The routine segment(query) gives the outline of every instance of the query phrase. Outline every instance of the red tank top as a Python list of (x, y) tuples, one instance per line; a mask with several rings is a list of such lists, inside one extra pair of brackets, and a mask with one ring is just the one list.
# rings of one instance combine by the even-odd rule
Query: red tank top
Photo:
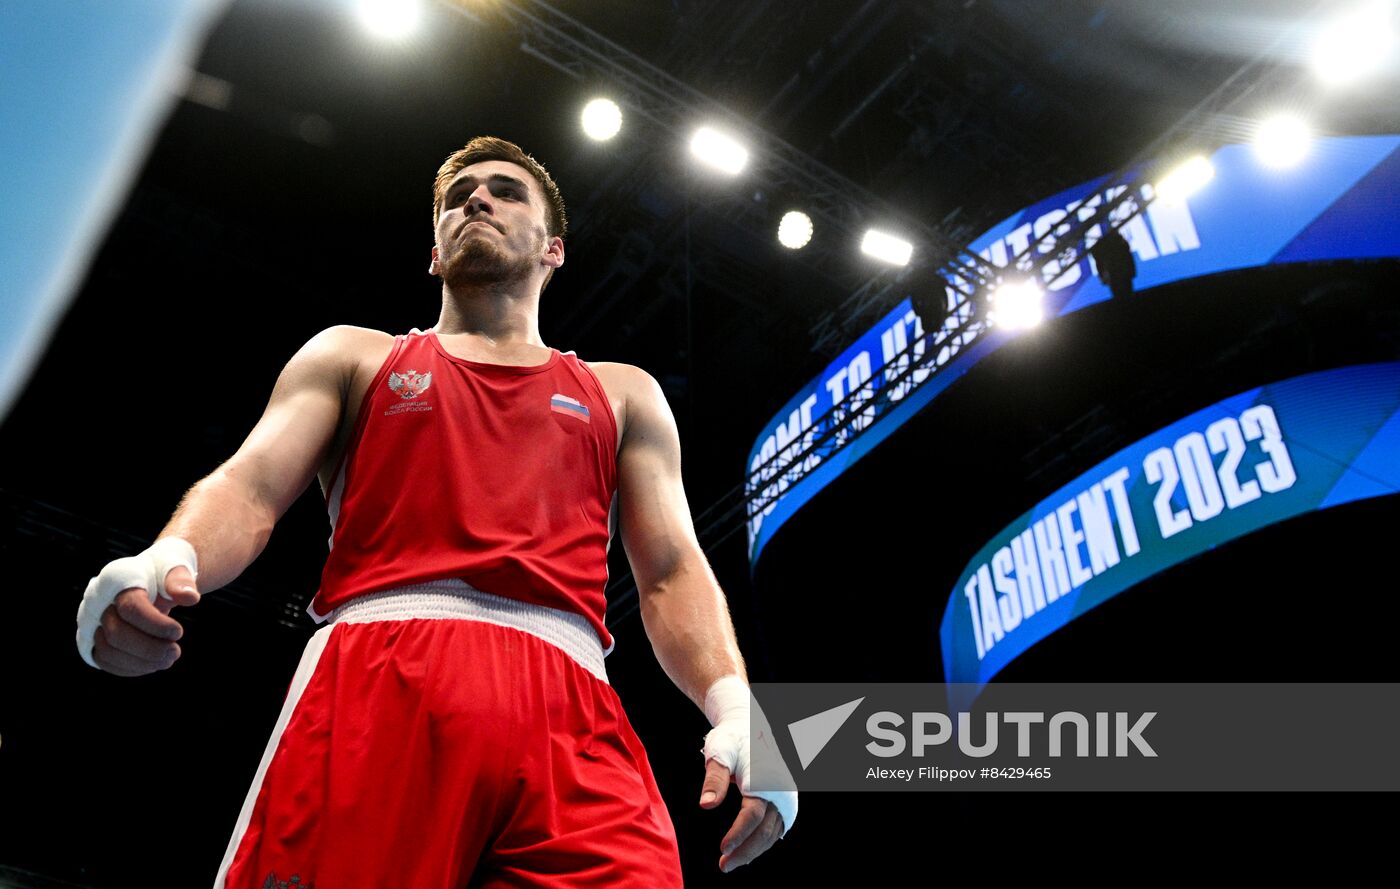
[(445, 578), (459, 578), (485, 592), (582, 614), (593, 624), (606, 651), (613, 643), (604, 623), (610, 510), (616, 489), (616, 424), (608, 398), (596, 375), (572, 353), (554, 351), (543, 365), (526, 367), (485, 364), (450, 356), (432, 332), (396, 336), (394, 348), (370, 385), (327, 499), (332, 529), (331, 548), (310, 613), (319, 619), (356, 595)]

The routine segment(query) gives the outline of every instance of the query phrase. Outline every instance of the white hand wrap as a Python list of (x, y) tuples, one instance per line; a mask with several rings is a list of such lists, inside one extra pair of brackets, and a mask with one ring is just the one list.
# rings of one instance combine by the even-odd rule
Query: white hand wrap
[(98, 667), (92, 656), (95, 633), (106, 610), (120, 593), (130, 588), (143, 588), (152, 604), (160, 596), (170, 598), (165, 592), (164, 581), (169, 571), (178, 566), (185, 566), (193, 576), (197, 576), (196, 554), (192, 546), (182, 538), (167, 537), (156, 541), (151, 547), (136, 556), (118, 559), (107, 564), (99, 574), (90, 580), (77, 613), (77, 647), (82, 658), (91, 666)]
[[(703, 751), (706, 760), (715, 759), (728, 768), (734, 777), (742, 795), (765, 799), (775, 806), (782, 818), (783, 834), (792, 828), (798, 809), (798, 793), (794, 790), (749, 790), (751, 732), (750, 727), (751, 704), (749, 687), (737, 674), (717, 680), (706, 694), (704, 711), (713, 728), (706, 736)], [(765, 748), (765, 757), (772, 756), (771, 762), (782, 763), (780, 754), (770, 731), (759, 732), (756, 742)]]

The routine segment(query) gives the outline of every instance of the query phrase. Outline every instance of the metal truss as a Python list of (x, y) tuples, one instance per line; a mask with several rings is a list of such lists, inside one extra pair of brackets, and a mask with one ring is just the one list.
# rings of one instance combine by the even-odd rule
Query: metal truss
[[(940, 279), (949, 285), (949, 313), (956, 312), (964, 296), (984, 306), (1002, 276), (1036, 279), (1049, 286), (1058, 276), (1045, 277), (1047, 268), (1058, 261), (1061, 274), (1078, 265), (1092, 245), (1089, 236), (1097, 230), (1121, 228), (1146, 209), (1153, 196), (1145, 186), (1191, 149), (1203, 149), (1247, 138), (1253, 131), (1253, 116), (1243, 112), (1251, 101), (1271, 92), (1305, 96), (1310, 90), (1286, 49), (1300, 44), (1300, 34), (1329, 8), (1325, 0), (1315, 6), (1172, 125), (1110, 176), (1099, 192), (1110, 196), (1091, 213), (1059, 225), (988, 275), (985, 269), (963, 269), (955, 256), (937, 270), (923, 269), (900, 280)], [(834, 310), (821, 317), (811, 330), (813, 351), (832, 356), (895, 300), (891, 299), (870, 300), (867, 286), (858, 289)], [(918, 92), (901, 110), (914, 110), (909, 104), (923, 100)], [(975, 47), (975, 35), (966, 38)]]
[(903, 350), (893, 356), (819, 418), (793, 442), (752, 468), (744, 486), (743, 504), (749, 521), (760, 515), (790, 488), (803, 480), (820, 465), (851, 444), (930, 379), (940, 369), (989, 330), (985, 320), (970, 303), (962, 303), (962, 311), (951, 315), (942, 329), (912, 338)]
[[(857, 322), (889, 305), (915, 276), (945, 284), (949, 307), (934, 331), (926, 331), (815, 422), (799, 439), (753, 468), (747, 479), (696, 519), (702, 542), (714, 547), (744, 527), (823, 462), (851, 444), (961, 351), (987, 333), (986, 306), (992, 291), (1006, 273), (1043, 280), (1054, 262), (1062, 274), (1087, 256), (1092, 231), (1119, 228), (1147, 209), (1152, 189), (1143, 187), (1162, 169), (1149, 161), (1171, 161), (1163, 150), (1215, 129), (1285, 65), (1273, 59), (1278, 48), (1294, 35), (1291, 30), (1245, 65), (1105, 182), (1099, 191), (1106, 197), (1092, 211), (1076, 214), (1000, 266), (967, 249), (966, 232), (907, 218), (862, 187), (780, 139), (743, 120), (718, 103), (541, 0), (504, 0), (486, 9), (468, 8), (462, 0), (448, 4), (473, 20), (501, 22), (519, 35), (521, 50), (574, 79), (609, 82), (618, 101), (662, 132), (680, 133), (704, 121), (725, 128), (752, 148), (749, 175), (771, 193), (800, 195), (806, 211), (825, 226), (855, 242), (868, 224), (884, 224), (921, 243), (927, 251), (902, 273), (864, 275), (847, 300), (813, 327), (814, 351), (832, 351)], [(729, 220), (764, 238), (772, 237), (768, 208), (745, 193), (712, 195)], [(623, 620), (638, 607), (629, 577), (613, 584), (614, 609), (610, 622)], [(836, 280), (851, 280), (851, 268), (832, 252), (813, 254), (813, 267)]]
[[(1167, 152), (1174, 148), (1180, 153), (1182, 139), (1198, 143), (1188, 147), (1203, 149), (1216, 144), (1201, 134), (1239, 130), (1237, 111), (1253, 96), (1270, 85), (1291, 82), (1297, 76), (1288, 64), (1278, 60), (1278, 51), (1310, 15), (1236, 72), (1172, 126), (1139, 152), (1128, 165), (1111, 175), (1098, 191), (1106, 197), (1092, 212), (1077, 214), (1029, 245), (997, 270), (1050, 285), (1086, 257), (1095, 228), (1116, 230), (1144, 212), (1156, 196), (1147, 183), (1179, 158)], [(871, 381), (853, 391), (815, 422), (801, 446), (791, 445), (754, 467), (745, 482), (742, 502), (751, 521), (818, 466), (852, 441), (963, 349), (986, 334), (989, 287), (977, 280), (973, 300), (963, 300), (966, 288), (953, 286), (955, 282), (974, 283), (954, 260), (939, 270), (949, 280), (948, 309), (938, 329), (910, 342), (905, 350), (872, 374)], [(890, 288), (872, 289), (852, 295), (859, 308), (870, 305), (887, 305)]]
[[(699, 539), (708, 551), (746, 527), (823, 463), (863, 435), (957, 355), (988, 332), (987, 313), (991, 285), (953, 259), (938, 271), (949, 279), (948, 307), (937, 330), (927, 330), (879, 368), (791, 442), (751, 469), (743, 484), (735, 487), (696, 519)], [(1100, 186), (1099, 193), (1108, 196), (1093, 212), (1066, 222), (1031, 244), (996, 272), (1036, 278), (1049, 285), (1059, 276), (1047, 278), (1047, 267), (1058, 259), (1061, 273), (1078, 265), (1092, 245), (1088, 238), (1095, 227), (1118, 229), (1146, 210), (1156, 195), (1147, 185), (1187, 148), (1203, 150), (1225, 141), (1219, 134), (1238, 132), (1242, 108), (1260, 92), (1296, 84), (1297, 72), (1278, 58), (1280, 49), (1326, 5), (1321, 5), (1230, 77)], [(874, 280), (847, 298), (853, 314), (866, 314), (889, 305), (906, 279), (881, 283)], [(610, 595), (610, 619), (621, 622), (637, 609), (631, 577), (620, 578)], [(971, 288), (950, 286), (954, 282), (977, 283)], [(840, 329), (833, 324), (827, 335), (834, 336)], [(930, 328), (934, 318), (920, 318)]]
[(880, 311), (892, 303), (904, 277), (875, 276), (859, 287), (841, 303), (836, 311), (825, 313), (809, 330), (811, 337), (811, 351), (833, 357), (843, 348), (855, 331), (863, 327)]
[[(963, 249), (962, 241), (937, 225), (902, 214), (860, 185), (770, 133), (741, 118), (731, 110), (541, 0), (502, 0), (485, 8), (459, 0), (452, 0), (448, 6), (477, 21), (503, 24), (519, 36), (521, 50), (576, 80), (606, 82), (614, 91), (615, 100), (662, 132), (682, 134), (705, 122), (726, 130), (750, 147), (750, 165), (744, 175), (768, 195), (793, 195), (820, 226), (856, 244), (870, 225), (891, 229), (929, 252), (919, 260), (924, 266), (956, 262), (979, 280), (992, 280), (996, 270), (984, 259)], [(695, 189), (697, 200), (707, 200), (730, 220), (766, 240), (774, 237), (776, 219), (770, 219), (767, 201), (755, 200), (749, 189)], [(843, 251), (813, 251), (808, 264), (827, 276), (845, 283), (862, 282), (871, 277), (846, 260)]]

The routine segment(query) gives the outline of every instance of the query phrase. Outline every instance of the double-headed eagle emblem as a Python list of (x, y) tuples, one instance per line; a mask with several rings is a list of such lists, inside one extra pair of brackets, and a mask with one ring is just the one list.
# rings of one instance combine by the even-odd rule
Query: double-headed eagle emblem
[(390, 373), (388, 379), (388, 385), (390, 389), (404, 399), (412, 399), (417, 397), (430, 387), (432, 380), (432, 372), (418, 373), (411, 369), (404, 373)]

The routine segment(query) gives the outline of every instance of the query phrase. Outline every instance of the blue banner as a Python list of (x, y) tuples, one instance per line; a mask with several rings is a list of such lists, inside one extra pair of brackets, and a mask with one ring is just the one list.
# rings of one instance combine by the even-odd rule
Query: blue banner
[(980, 687), (1017, 656), (1082, 613), (1150, 576), (1219, 545), (1287, 518), (1357, 500), (1400, 492), (1400, 363), (1385, 363), (1315, 373), (1247, 391), (1177, 421), (1097, 465), (1017, 518), (971, 558), (952, 591), (940, 627), (946, 682)]
[[(1227, 145), (1213, 154), (1214, 179), (1186, 201), (1153, 200), (1152, 186), (1141, 187), (1147, 210), (1125, 222), (1119, 230), (1135, 254), (1137, 291), (1176, 281), (1235, 269), (1309, 260), (1400, 256), (1400, 135), (1320, 138), (1302, 164), (1285, 171), (1262, 165), (1249, 146)], [(758, 436), (749, 457), (746, 491), (756, 497), (748, 526), (750, 563), (755, 563), (766, 543), (789, 516), (980, 360), (1012, 338), (1009, 332), (966, 327), (972, 308), (959, 291), (949, 287), (945, 318), (919, 319), (906, 300), (873, 327), (785, 405)], [(1000, 266), (1057, 228), (1091, 217), (1097, 207), (1117, 196), (1101, 178), (1054, 195), (1004, 220), (973, 242), (969, 248)], [(1045, 269), (1047, 316), (1063, 315), (1110, 298), (1109, 290), (1098, 278), (1091, 258), (1062, 268), (1052, 261)], [(880, 367), (915, 339), (934, 354), (918, 348), (911, 357), (918, 368), (897, 391), (882, 393), (879, 385), (903, 371), (894, 367), (881, 374)], [(846, 418), (827, 416), (834, 405), (853, 390), (863, 397), (845, 413), (858, 415), (839, 436), (823, 434)], [(900, 403), (887, 413), (861, 407), (887, 397)], [(1085, 248), (1102, 235), (1097, 226), (1086, 233)], [(923, 341), (925, 321), (934, 328)]]

